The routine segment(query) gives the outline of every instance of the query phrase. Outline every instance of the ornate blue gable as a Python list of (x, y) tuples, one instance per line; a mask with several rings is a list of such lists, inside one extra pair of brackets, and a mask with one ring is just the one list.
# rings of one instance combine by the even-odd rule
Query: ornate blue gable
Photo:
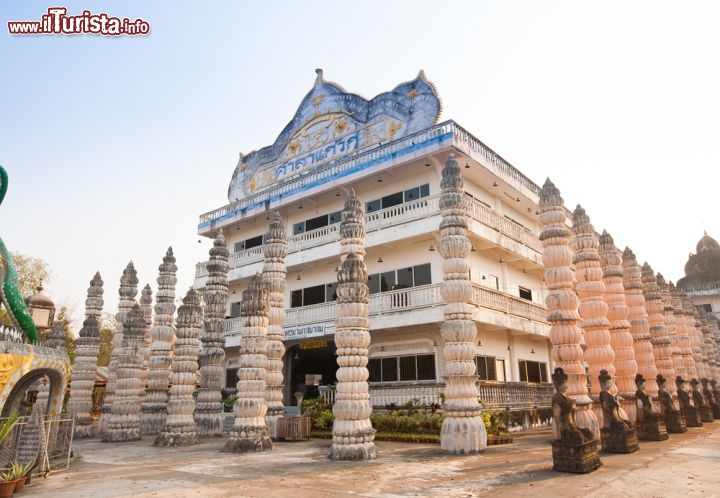
[(441, 105), (434, 87), (425, 77), (422, 70), (416, 79), (399, 85), (390, 92), (383, 93), (368, 101), (357, 95), (347, 92), (337, 84), (324, 81), (322, 69), (316, 69), (317, 75), (314, 86), (304, 98), (293, 118), (279, 135), (274, 144), (240, 157), (228, 189), (229, 202), (234, 202), (283, 180), (381, 143), (386, 143), (429, 127), (436, 124), (441, 110)]

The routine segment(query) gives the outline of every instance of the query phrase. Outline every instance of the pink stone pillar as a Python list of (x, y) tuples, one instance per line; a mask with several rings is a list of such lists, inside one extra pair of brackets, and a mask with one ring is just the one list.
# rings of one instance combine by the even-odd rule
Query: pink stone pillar
[[(598, 402), (601, 388), (598, 378), (601, 370), (606, 370), (611, 377), (615, 377), (614, 352), (610, 344), (609, 322), (607, 318), (608, 307), (604, 300), (605, 288), (603, 281), (603, 274), (598, 251), (599, 241), (595, 231), (583, 208), (578, 205), (573, 214), (573, 227), (574, 237), (571, 244), (575, 252), (573, 260), (575, 267), (576, 291), (580, 300), (578, 311), (582, 319), (581, 326), (584, 332), (586, 347), (584, 357), (587, 363), (592, 397), (595, 402), (593, 409), (599, 425), (603, 426), (603, 410)], [(616, 394), (617, 390), (613, 385), (612, 394)], [(599, 431), (596, 437), (600, 441)]]
[(608, 307), (607, 317), (610, 323), (610, 344), (615, 354), (614, 362), (615, 370), (615, 381), (621, 401), (620, 406), (627, 416), (627, 420), (633, 422), (637, 420), (635, 397), (636, 386), (634, 380), (638, 370), (635, 355), (632, 335), (629, 330), (631, 325), (628, 320), (629, 310), (626, 302), (623, 281), (622, 259), (619, 251), (615, 246), (612, 238), (605, 230), (600, 237), (600, 247), (599, 252), (603, 268), (603, 280), (605, 284), (605, 300)]
[(645, 379), (645, 392), (651, 399), (657, 399), (658, 389), (656, 378), (658, 372), (655, 362), (655, 357), (651, 341), (650, 328), (645, 300), (642, 291), (641, 269), (633, 252), (627, 246), (623, 254), (623, 280), (626, 302), (629, 308), (628, 318), (630, 322), (636, 361), (638, 366), (638, 373), (642, 374)]
[[(548, 178), (543, 187), (539, 200), (541, 230), (540, 239), (543, 245), (543, 263), (546, 269), (544, 277), (548, 292), (546, 299), (548, 311), (548, 320), (551, 325), (549, 337), (552, 345), (551, 355), (556, 367), (562, 367), (568, 378), (566, 395), (576, 402), (575, 422), (578, 426), (590, 430), (599, 441), (599, 423), (592, 409), (592, 400), (587, 393), (587, 377), (583, 363), (583, 351), (580, 345), (581, 333), (579, 328), (578, 299), (573, 289), (573, 271), (571, 267), (573, 252), (570, 246), (571, 232), (567, 226), (563, 200), (554, 184)], [(554, 436), (559, 440), (559, 433)]]

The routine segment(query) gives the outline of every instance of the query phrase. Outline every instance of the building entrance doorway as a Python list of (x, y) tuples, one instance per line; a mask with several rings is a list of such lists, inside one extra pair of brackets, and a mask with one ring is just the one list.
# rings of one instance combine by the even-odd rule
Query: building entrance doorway
[(319, 386), (334, 385), (336, 381), (337, 364), (335, 342), (327, 340), (314, 340), (312, 341), (304, 341), (287, 348), (285, 365), (287, 369), (285, 378), (289, 380), (286, 385), (284, 401), (286, 405), (296, 405), (294, 392), (304, 392), (304, 399), (316, 399), (319, 395)]

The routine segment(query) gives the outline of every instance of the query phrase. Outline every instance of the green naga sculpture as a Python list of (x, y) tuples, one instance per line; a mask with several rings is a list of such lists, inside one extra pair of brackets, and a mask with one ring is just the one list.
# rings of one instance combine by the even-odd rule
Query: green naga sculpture
[[(34, 344), (38, 342), (38, 333), (28, 309), (21, 294), (17, 270), (9, 252), (6, 247), (1, 237), (0, 239), (0, 280), (2, 284), (0, 287), (0, 298), (13, 322), (28, 338)], [(1, 205), (7, 191), (8, 183), (8, 176), (6, 170), (0, 165), (0, 203)]]

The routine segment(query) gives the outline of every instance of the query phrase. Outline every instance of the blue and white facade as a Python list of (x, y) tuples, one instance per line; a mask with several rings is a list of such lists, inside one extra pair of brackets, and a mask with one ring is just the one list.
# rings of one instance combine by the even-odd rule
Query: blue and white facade
[[(333, 384), (336, 366), (334, 352), (336, 267), (339, 263), (339, 222), (345, 196), (352, 188), (366, 207), (366, 260), (370, 277), (370, 397), (375, 406), (417, 398), (426, 403), (435, 402), (443, 391), (442, 339), (439, 332), (443, 317), (441, 256), (435, 250), (439, 237), (440, 170), (451, 152), (462, 166), (472, 251), (469, 258), (478, 337), (477, 354), (480, 399), (497, 406), (528, 407), (549, 393), (550, 346), (537, 215), (539, 187), (452, 120), (440, 122), (441, 104), (434, 87), (421, 72), (418, 77), (368, 101), (324, 79), (319, 69), (314, 85), (274, 144), (240, 157), (228, 187), (228, 204), (200, 216), (199, 235), (210, 237), (222, 229), (231, 252), (229, 277), (231, 296), (226, 325), (226, 367), (229, 387), (233, 387), (240, 333), (239, 302), (242, 291), (263, 265), (262, 239), (272, 212), (280, 212), (287, 230), (288, 239), (284, 374), (286, 405), (294, 404), (293, 391), (306, 390), (309, 397)], [(195, 288), (203, 288), (207, 278), (205, 263), (198, 263)]]

